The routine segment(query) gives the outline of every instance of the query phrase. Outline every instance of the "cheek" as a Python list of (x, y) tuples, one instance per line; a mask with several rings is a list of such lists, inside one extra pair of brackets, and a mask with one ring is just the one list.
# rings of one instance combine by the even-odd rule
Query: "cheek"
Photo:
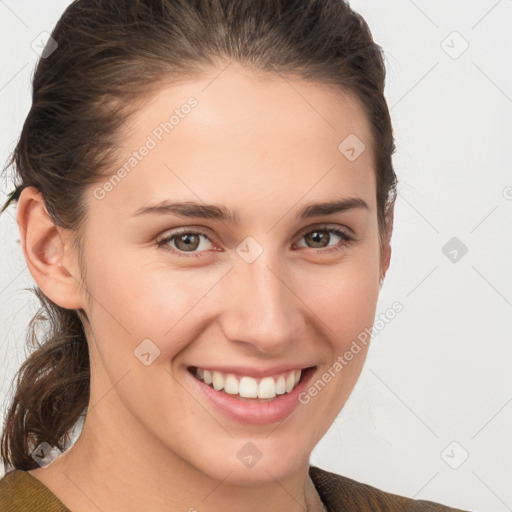
[[(89, 288), (94, 300), (92, 306), (97, 309), (98, 303), (120, 322), (123, 318), (123, 327), (130, 331), (136, 326), (140, 326), (140, 321), (147, 317), (154, 317), (155, 307), (167, 308), (168, 313), (177, 309), (180, 304), (178, 299), (183, 289), (180, 282), (179, 273), (166, 281), (166, 277), (170, 278), (170, 272), (165, 273), (165, 268), (156, 268), (155, 264), (151, 262), (151, 254), (146, 255), (144, 251), (151, 253), (151, 249), (145, 249), (141, 252), (124, 248), (107, 237), (101, 245), (97, 245), (95, 250), (89, 250), (87, 256), (87, 275)], [(97, 233), (96, 238), (101, 239)], [(183, 281), (187, 276), (183, 275)]]
[(379, 290), (378, 273), (378, 264), (372, 260), (365, 260), (362, 255), (355, 261), (348, 261), (344, 264), (308, 274), (302, 279), (301, 290), (300, 294), (308, 305), (322, 321), (326, 327), (326, 331), (332, 341), (332, 345), (341, 350), (361, 333), (364, 329), (372, 326), (374, 319)]
[[(135, 252), (115, 250), (106, 240), (102, 247), (90, 252), (87, 259), (89, 287), (92, 296), (91, 309), (96, 325), (110, 341), (110, 345), (128, 343), (133, 350), (141, 341), (147, 338), (154, 341), (164, 356), (171, 357), (182, 349), (180, 339), (187, 343), (179, 334), (186, 327), (191, 331), (200, 330), (200, 319), (207, 321), (211, 306), (208, 294), (214, 288), (216, 293), (226, 293), (221, 279), (226, 269), (207, 267), (178, 267), (174, 259), (172, 265), (161, 258), (144, 258)], [(291, 282), (291, 288), (324, 325), (326, 334), (331, 339), (331, 347), (339, 352), (366, 328), (372, 326), (378, 294), (378, 262), (376, 247), (369, 247), (368, 243), (348, 253), (337, 264), (311, 265), (304, 267), (291, 267), (287, 277)]]
[(191, 328), (188, 318), (201, 308), (203, 298), (219, 279), (218, 273), (201, 271), (197, 269), (171, 268), (167, 264), (140, 261), (118, 258), (110, 264), (100, 264), (92, 257), (89, 262), (88, 285), (93, 298), (91, 302), (92, 320), (104, 339), (109, 339), (109, 346), (115, 345), (133, 356), (132, 351), (145, 339), (150, 339), (157, 345), (162, 356), (168, 359), (181, 350), (185, 340), (180, 344), (182, 337), (177, 335), (184, 326)]
[(313, 415), (323, 419), (317, 425), (316, 437), (320, 439), (338, 415), (351, 394), (364, 366), (370, 342), (370, 334), (374, 319), (378, 292), (378, 287), (371, 265), (361, 263), (361, 265), (349, 265), (331, 274), (331, 280), (310, 279), (310, 284), (317, 283), (315, 294), (307, 296), (315, 315), (321, 319), (329, 344), (328, 354), (323, 363), (322, 371), (316, 380), (312, 381), (301, 398), (301, 402)]

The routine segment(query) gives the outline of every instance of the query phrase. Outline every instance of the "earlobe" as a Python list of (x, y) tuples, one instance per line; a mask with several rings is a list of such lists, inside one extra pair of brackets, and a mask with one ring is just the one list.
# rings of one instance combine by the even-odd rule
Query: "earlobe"
[[(18, 201), (17, 212), (17, 219), (23, 252), (29, 271), (39, 287), (48, 298), (61, 307), (68, 309), (76, 309), (83, 308), (84, 302), (80, 291), (78, 267), (75, 263), (76, 259), (70, 253), (71, 245), (66, 244), (63, 238), (63, 230), (55, 225), (46, 209), (42, 195), (35, 187), (25, 187), (22, 192)], [(64, 261), (72, 263), (72, 267), (68, 270), (64, 265)]]

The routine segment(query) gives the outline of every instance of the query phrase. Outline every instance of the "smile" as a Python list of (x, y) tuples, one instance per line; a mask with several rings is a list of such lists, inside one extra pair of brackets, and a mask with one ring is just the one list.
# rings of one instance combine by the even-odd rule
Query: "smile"
[(214, 413), (219, 413), (238, 423), (250, 425), (266, 425), (282, 421), (301, 405), (298, 396), (309, 384), (316, 372), (318, 366), (309, 366), (295, 368), (291, 367), (272, 370), (264, 370), (252, 368), (204, 368), (190, 365), (185, 373), (192, 393), (197, 393), (200, 402)]
[(279, 374), (258, 379), (249, 376), (239, 375), (213, 370), (209, 370), (195, 367), (191, 367), (190, 370), (196, 378), (218, 391), (248, 399), (274, 399), (277, 395), (281, 395), (292, 392), (300, 381), (302, 373), (300, 369), (291, 370)]

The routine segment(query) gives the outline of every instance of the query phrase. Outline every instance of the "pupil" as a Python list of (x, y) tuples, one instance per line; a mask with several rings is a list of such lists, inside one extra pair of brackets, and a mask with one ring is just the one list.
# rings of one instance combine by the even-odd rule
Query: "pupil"
[(188, 234), (184, 234), (179, 237), (178, 240), (179, 243), (184, 243), (185, 247), (188, 248), (197, 248), (198, 242), (197, 244), (197, 240), (193, 240), (197, 237), (194, 235)]
[(320, 231), (314, 231), (311, 236), (313, 243), (317, 244), (321, 244), (322, 240), (323, 242), (326, 238), (325, 234)]

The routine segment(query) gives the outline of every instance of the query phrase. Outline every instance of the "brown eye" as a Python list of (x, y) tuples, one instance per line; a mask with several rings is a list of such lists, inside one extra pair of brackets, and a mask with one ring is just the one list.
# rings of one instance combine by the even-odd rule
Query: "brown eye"
[[(318, 228), (305, 233), (302, 237), (306, 242), (308, 247), (314, 249), (320, 249), (329, 248), (328, 250), (320, 252), (329, 252), (338, 250), (347, 245), (353, 238), (343, 231), (336, 228)], [(339, 244), (329, 245), (329, 244), (333, 239), (335, 243), (337, 238), (342, 240), (337, 242)]]
[(326, 231), (319, 230), (315, 230), (305, 235), (305, 239), (308, 243), (312, 244), (311, 247), (316, 248), (324, 248), (329, 242), (331, 237), (329, 233)]
[(190, 234), (176, 235), (174, 236), (175, 242), (176, 247), (180, 250), (187, 251), (193, 251), (198, 248), (200, 243), (200, 237), (196, 234), (188, 233)]
[(208, 250), (204, 246), (203, 238), (205, 240), (207, 245), (212, 243), (206, 234), (200, 232), (190, 231), (182, 231), (177, 233), (172, 233), (156, 242), (157, 246), (176, 254), (179, 256), (184, 256), (184, 253), (189, 253), (194, 256), (199, 256), (201, 252), (206, 252), (203, 250), (196, 250), (199, 248)]

